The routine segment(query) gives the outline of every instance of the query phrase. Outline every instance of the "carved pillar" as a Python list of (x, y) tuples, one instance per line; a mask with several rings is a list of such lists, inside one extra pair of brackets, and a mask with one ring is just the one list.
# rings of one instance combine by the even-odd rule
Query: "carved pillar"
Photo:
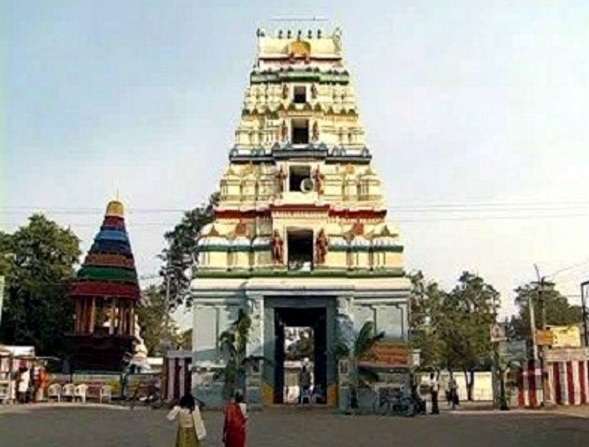
[(111, 302), (110, 311), (110, 319), (109, 330), (109, 334), (112, 335), (117, 333), (116, 328), (116, 299), (112, 298)]
[(96, 306), (95, 305), (96, 301), (96, 297), (92, 297), (90, 312), (90, 324), (89, 333), (92, 334), (94, 333), (95, 321)]
[[(264, 300), (262, 295), (255, 295), (247, 297), (247, 303), (250, 316), (252, 322), (249, 339), (246, 348), (246, 354), (249, 356), (257, 356), (262, 357), (264, 353)], [(246, 391), (248, 401), (252, 404), (260, 404), (262, 401), (261, 386), (262, 388), (262, 372), (263, 366), (262, 362), (258, 362), (249, 369), (246, 374)]]

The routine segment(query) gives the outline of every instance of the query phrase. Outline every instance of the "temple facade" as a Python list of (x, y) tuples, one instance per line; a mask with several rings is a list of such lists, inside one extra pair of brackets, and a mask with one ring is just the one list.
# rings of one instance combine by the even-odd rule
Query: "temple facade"
[(354, 335), (366, 321), (371, 320), (392, 340), (407, 340), (409, 281), (404, 274), (403, 251), (397, 228), (388, 218), (381, 178), (373, 165), (350, 76), (343, 55), (341, 29), (328, 35), (318, 31), (278, 31), (271, 35), (262, 30), (257, 31), (257, 52), (227, 168), (220, 180), (220, 200), (214, 211), (214, 221), (203, 229), (197, 241), (199, 255), (197, 272), (191, 286), (194, 309), (193, 345), (195, 370), (193, 380), (196, 395), (206, 402), (218, 402), (222, 385), (213, 378), (214, 371), (223, 366), (218, 337), (235, 319), (240, 308), (248, 308), (253, 322), (246, 354), (268, 358), (247, 375), (248, 401), (269, 404), (284, 402), (284, 328), (289, 327), (309, 327), (313, 329), (315, 346), (312, 364), (315, 384), (325, 391), (328, 405), (336, 405), (341, 387), (338, 381), (338, 366), (331, 348), (337, 340), (352, 343)]

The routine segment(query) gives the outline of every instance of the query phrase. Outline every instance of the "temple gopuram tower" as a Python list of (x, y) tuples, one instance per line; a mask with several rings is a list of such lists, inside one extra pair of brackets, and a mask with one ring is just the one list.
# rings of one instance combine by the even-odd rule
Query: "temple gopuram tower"
[(235, 143), (229, 152), (229, 163), (220, 181), (220, 201), (214, 212), (214, 221), (203, 229), (198, 239), (199, 267), (191, 287), (194, 306), (194, 392), (205, 402), (218, 403), (222, 385), (213, 379), (213, 372), (223, 364), (218, 337), (237, 317), (239, 308), (248, 308), (253, 321), (247, 353), (270, 359), (248, 375), (247, 391), (249, 402), (280, 403), (285, 402), (284, 332), (287, 327), (311, 327), (314, 335), (314, 354), (310, 360), (316, 385), (325, 391), (327, 404), (336, 405), (341, 384), (332, 348), (336, 341), (352, 342), (354, 335), (366, 321), (372, 320), (390, 341), (406, 341), (408, 332), (408, 302), (410, 283), (404, 274), (403, 250), (396, 227), (387, 218), (387, 208), (380, 176), (372, 164), (372, 151), (368, 146), (349, 72), (343, 56), (341, 29), (328, 35), (318, 31), (283, 30), (271, 35), (262, 30), (257, 31), (257, 53), (235, 137)]
[(125, 225), (123, 204), (117, 200), (108, 204), (102, 225), (77, 275), (77, 279), (72, 286), (70, 294), (75, 303), (75, 326), (74, 333), (69, 335), (73, 350), (72, 367), (77, 371), (120, 371), (123, 365), (123, 358), (132, 353), (135, 339), (135, 321), (134, 310), (140, 299), (140, 290), (132, 251)]

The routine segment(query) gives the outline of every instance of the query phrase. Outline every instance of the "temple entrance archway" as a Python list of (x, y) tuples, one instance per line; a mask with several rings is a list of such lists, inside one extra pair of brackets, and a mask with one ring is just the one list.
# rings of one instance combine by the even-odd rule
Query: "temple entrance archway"
[[(265, 357), (272, 361), (264, 364), (264, 371), (263, 378), (266, 391), (263, 397), (266, 404), (282, 404), (287, 403), (288, 389), (287, 385), (293, 386), (299, 371), (304, 364), (311, 371), (313, 378), (313, 388), (318, 387), (323, 396), (323, 402), (334, 406), (334, 392), (336, 380), (336, 372), (335, 361), (329, 353), (328, 346), (335, 344), (335, 300), (327, 298), (300, 297), (266, 298), (265, 311), (265, 325), (266, 341), (264, 349)], [(285, 345), (287, 331), (290, 328), (313, 335), (312, 355), (295, 360), (289, 360)]]

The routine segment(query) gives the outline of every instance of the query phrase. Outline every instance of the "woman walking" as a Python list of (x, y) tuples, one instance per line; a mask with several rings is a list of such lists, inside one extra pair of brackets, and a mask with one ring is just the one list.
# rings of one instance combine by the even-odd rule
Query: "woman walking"
[(247, 407), (243, 400), (243, 395), (237, 390), (233, 399), (225, 408), (225, 417), (223, 433), (223, 439), (225, 447), (245, 447), (246, 439), (246, 424), (248, 419), (247, 412)]
[(189, 392), (180, 399), (179, 405), (174, 407), (167, 416), (168, 420), (172, 421), (178, 417), (179, 421), (176, 439), (175, 447), (200, 447), (200, 441), (206, 437), (206, 430), (199, 408), (196, 404), (195, 399)]

